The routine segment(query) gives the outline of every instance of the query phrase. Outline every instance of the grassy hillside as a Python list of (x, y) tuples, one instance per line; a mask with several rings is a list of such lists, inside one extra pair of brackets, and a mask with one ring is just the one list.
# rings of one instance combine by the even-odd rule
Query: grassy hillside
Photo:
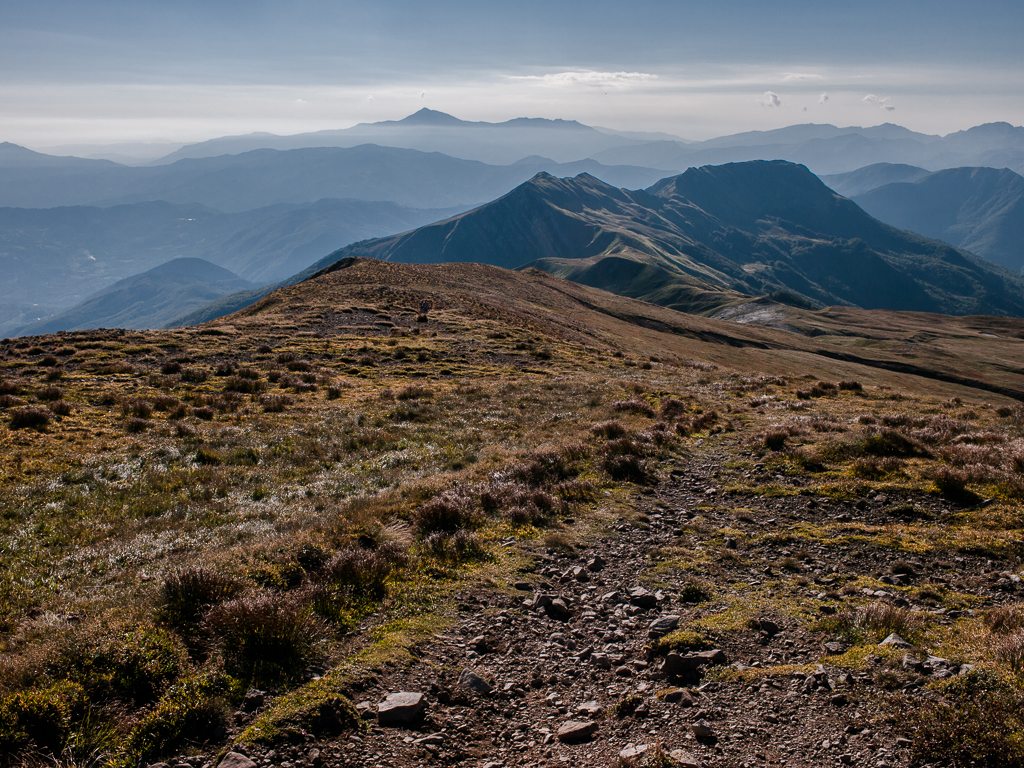
[[(260, 764), (453, 765), (499, 759), (521, 765), (615, 765), (627, 744), (647, 745), (651, 760), (676, 749), (709, 766), (776, 762), (805, 766), (884, 759), (890, 764), (1008, 765), (1020, 760), (1019, 592), (1022, 410), (1018, 402), (982, 387), (1021, 380), (1023, 321), (798, 309), (768, 304), (737, 309), (739, 320), (767, 311), (790, 330), (694, 317), (559, 280), (545, 273), (456, 264), (415, 266), (354, 259), (215, 324), (169, 331), (90, 331), (0, 343), (0, 525), (6, 545), (0, 551), (0, 759), (7, 764), (207, 764), (233, 749)], [(404, 727), (377, 720), (377, 704), (396, 691), (421, 692), (426, 710)], [(467, 689), (465, 669), (478, 673), (492, 692)], [(879, 644), (894, 632), (910, 647)]]

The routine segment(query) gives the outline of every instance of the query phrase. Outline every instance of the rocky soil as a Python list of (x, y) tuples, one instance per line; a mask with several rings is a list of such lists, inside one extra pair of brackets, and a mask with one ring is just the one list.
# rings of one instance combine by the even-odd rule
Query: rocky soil
[[(883, 584), (953, 588), (979, 596), (981, 606), (1011, 600), (1021, 579), (981, 556), (959, 555), (949, 560), (920, 558), (893, 572), (894, 550), (871, 545), (783, 544), (764, 534), (827, 521), (878, 522), (909, 511), (936, 520), (957, 510), (940, 497), (892, 498), (876, 493), (852, 503), (807, 495), (769, 498), (722, 491), (724, 485), (757, 478), (763, 469), (733, 470), (726, 454), (708, 453), (681, 466), (636, 501), (636, 516), (621, 519), (597, 538), (568, 549), (533, 550), (531, 563), (508, 588), (467, 592), (458, 597), (458, 621), (419, 651), (416, 664), (381, 675), (352, 695), (367, 728), (324, 739), (314, 732), (274, 747), (239, 745), (221, 765), (298, 767), (499, 766), (866, 766), (881, 768), (909, 765), (911, 745), (894, 702), (934, 697), (926, 683), (969, 669), (892, 635), (857, 664), (839, 663), (848, 643), (784, 608), (791, 604), (827, 619), (852, 598), (911, 609), (940, 624), (954, 622), (963, 612), (911, 601), (899, 590), (838, 588), (860, 574), (880, 578)], [(692, 578), (652, 569), (662, 553), (673, 549), (706, 555), (705, 583), (745, 607), (737, 623), (706, 631), (707, 647), (652, 653), (652, 643), (678, 627), (724, 612), (721, 599), (693, 603)], [(235, 718), (239, 728), (249, 721), (271, 695), (254, 691)], [(212, 758), (183, 755), (178, 764), (199, 768)]]

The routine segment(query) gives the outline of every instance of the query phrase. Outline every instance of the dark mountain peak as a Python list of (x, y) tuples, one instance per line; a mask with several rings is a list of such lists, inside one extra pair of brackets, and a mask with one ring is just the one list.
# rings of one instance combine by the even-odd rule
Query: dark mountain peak
[(780, 160), (758, 160), (746, 162), (691, 168), (682, 174), (661, 180), (646, 191), (662, 198), (681, 197), (696, 203), (710, 195), (715, 197), (728, 196), (737, 202), (746, 201), (745, 205), (753, 206), (766, 213), (776, 204), (795, 192), (802, 199), (811, 196), (830, 199), (836, 195), (804, 166)]
[(188, 279), (205, 282), (212, 282), (226, 280), (242, 280), (237, 274), (203, 259), (191, 257), (170, 260), (153, 268), (142, 274), (160, 278), (177, 280)]
[(401, 120), (395, 122), (394, 124), (406, 126), (459, 126), (466, 125), (466, 122), (449, 114), (427, 108), (424, 108), (411, 115)]
[(549, 158), (539, 155), (530, 155), (519, 160), (511, 165), (542, 165), (555, 164), (555, 161)]
[(509, 120), (495, 125), (500, 127), (515, 128), (537, 128), (578, 131), (582, 130), (587, 131), (596, 131), (589, 126), (584, 125), (574, 120), (535, 118), (528, 118), (522, 117)]
[(776, 160), (772, 161), (758, 161), (692, 168), (678, 176), (663, 180), (646, 191), (672, 204), (690, 203), (728, 226), (750, 229), (757, 220), (776, 219), (791, 222), (810, 232), (828, 233), (841, 237), (860, 237), (876, 230), (879, 223), (865, 214), (856, 204), (832, 191), (803, 165)]

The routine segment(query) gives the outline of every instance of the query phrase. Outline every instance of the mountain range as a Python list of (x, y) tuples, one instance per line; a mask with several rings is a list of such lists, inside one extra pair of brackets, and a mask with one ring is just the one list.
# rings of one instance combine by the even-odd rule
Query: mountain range
[[(933, 169), (965, 159), (1023, 165), (1024, 129), (993, 123), (946, 136), (930, 136), (889, 124), (866, 128), (808, 124), (692, 142), (664, 134), (618, 132), (565, 120), (516, 119), (500, 123), (471, 122), (426, 109), (404, 119), (286, 137), (261, 134), (223, 138), (184, 147), (147, 167), (129, 167), (111, 161), (47, 155), (10, 144), (0, 144), (0, 203), (12, 206), (0, 210), (0, 333), (9, 333), (29, 321), (60, 313), (119, 280), (175, 258), (201, 258), (220, 266), (257, 286), (292, 281), (321, 256), (353, 242), (412, 230), (478, 206), (485, 210), (460, 219), (440, 251), (485, 261), (511, 249), (537, 253), (538, 265), (559, 274), (675, 306), (709, 312), (738, 297), (776, 294), (788, 301), (870, 305), (871, 285), (858, 288), (855, 274), (817, 278), (802, 251), (824, 248), (789, 225), (808, 227), (799, 216), (761, 211), (780, 220), (769, 233), (705, 202), (666, 203), (663, 181), (698, 163), (777, 158), (803, 160), (835, 190), (853, 199), (882, 222), (938, 239), (1018, 271), (1024, 263), (1019, 175), (985, 168)], [(1005, 302), (992, 303), (992, 284), (976, 300), (938, 287), (944, 279), (917, 277), (928, 299), (913, 291), (900, 295), (906, 306), (1014, 313)], [(517, 187), (534, 178), (533, 187), (553, 186), (555, 175), (580, 188), (557, 193), (590, 199), (585, 215), (556, 203), (531, 204)], [(560, 241), (530, 242), (517, 218), (537, 214), (567, 243), (597, 231), (586, 249), (553, 247)], [(851, 269), (854, 238), (820, 231), (836, 261), (821, 270)], [(424, 258), (426, 233), (412, 232), (393, 258)], [(867, 247), (874, 253), (911, 254), (905, 244), (891, 249), (872, 241)], [(228, 295), (200, 314), (238, 306), (239, 295)], [(470, 228), (502, 235), (494, 242), (465, 235)], [(498, 206), (508, 224), (491, 223)], [(921, 255), (896, 271), (932, 259)], [(645, 196), (661, 201), (650, 210)], [(505, 210), (517, 199), (523, 210)]]
[(634, 167), (609, 167), (587, 158), (565, 164), (539, 156), (521, 157), (517, 163), (498, 166), (436, 153), (369, 144), (349, 148), (256, 149), (242, 153), (181, 160), (168, 165), (135, 168), (101, 160), (59, 159), (67, 161), (50, 165), (49, 157), (10, 144), (0, 152), (0, 206), (33, 208), (84, 205), (107, 206), (149, 201), (204, 205), (225, 212), (236, 212), (283, 203), (305, 203), (327, 198), (385, 201), (416, 208), (430, 208), (477, 205), (504, 193), (541, 171), (562, 175), (594, 173), (613, 185), (645, 186), (666, 175), (664, 170)]
[(563, 163), (588, 157), (607, 165), (631, 165), (681, 172), (689, 167), (761, 159), (783, 159), (806, 165), (817, 174), (839, 174), (877, 163), (912, 164), (932, 170), (966, 165), (1007, 167), (1024, 173), (1024, 129), (1005, 123), (990, 123), (942, 136), (919, 133), (890, 123), (870, 127), (805, 124), (767, 131), (747, 132), (696, 142), (662, 134), (615, 132), (564, 120), (518, 119), (500, 123), (467, 122), (442, 112), (424, 109), (402, 120), (362, 124), (347, 129), (283, 136), (264, 133), (225, 137), (186, 146), (155, 162), (166, 163), (185, 158), (197, 158), (240, 153), (263, 148), (284, 150), (305, 147), (348, 147), (369, 143), (434, 152), (496, 164), (507, 164), (529, 155), (542, 155)]
[[(293, 284), (345, 258), (364, 257), (407, 263), (478, 262), (508, 268), (534, 267), (570, 280), (680, 310), (710, 314), (760, 295), (803, 306), (839, 305), (956, 314), (1024, 315), (1024, 278), (965, 251), (883, 224), (828, 188), (804, 167), (781, 161), (760, 161), (694, 169), (639, 191), (619, 190), (588, 175), (563, 180), (542, 173), (489, 205), (403, 234), (354, 244), (332, 254), (283, 284)], [(178, 322), (196, 322), (234, 311), (270, 291), (274, 286), (221, 301)]]

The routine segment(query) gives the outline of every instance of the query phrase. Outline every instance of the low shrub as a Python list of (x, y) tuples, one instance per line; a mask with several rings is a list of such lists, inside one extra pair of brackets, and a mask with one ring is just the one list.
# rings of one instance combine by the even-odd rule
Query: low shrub
[(293, 399), (289, 395), (283, 394), (270, 394), (260, 396), (259, 401), (264, 411), (270, 413), (277, 413), (282, 412), (293, 403)]
[(47, 669), (54, 677), (65, 677), (81, 684), (93, 698), (128, 701), (138, 705), (145, 705), (156, 701), (168, 686), (189, 668), (188, 653), (178, 638), (163, 628), (139, 624), (121, 628), (84, 630), (65, 639), (58, 651), (47, 663)]
[(924, 456), (928, 456), (930, 452), (917, 442), (896, 429), (886, 428), (867, 434), (861, 442), (860, 449), (863, 454), (881, 457), (893, 457), (904, 458)]
[(154, 422), (146, 418), (132, 417), (125, 421), (125, 429), (127, 432), (132, 434), (144, 432), (154, 426)]
[(227, 378), (223, 386), (224, 392), (235, 392), (245, 394), (255, 394), (264, 390), (265, 386), (261, 380), (235, 375)]
[(0, 760), (9, 765), (17, 764), (16, 756), (30, 752), (41, 753), (55, 758), (62, 753), (72, 732), (74, 722), (78, 719), (86, 706), (87, 698), (81, 685), (67, 680), (63, 680), (47, 687), (30, 689), (0, 698)]
[(177, 361), (165, 361), (161, 367), (161, 373), (164, 375), (172, 375), (181, 373), (182, 367), (181, 363)]
[(61, 400), (50, 404), (48, 408), (54, 415), (64, 417), (72, 415), (74, 409), (72, 405), (66, 401)]
[(623, 412), (646, 416), (654, 418), (656, 414), (655, 409), (647, 402), (638, 398), (632, 398), (627, 400), (622, 400), (616, 401), (611, 404), (612, 409), (617, 412)]
[(20, 395), (25, 384), (21, 380), (15, 379), (0, 379), (0, 395)]
[(36, 391), (35, 398), (41, 402), (53, 402), (61, 400), (64, 396), (64, 392), (61, 388), (54, 386), (50, 386), (48, 387), (44, 387)]
[(154, 406), (152, 402), (144, 399), (135, 399), (122, 404), (122, 411), (125, 416), (132, 416), (144, 419), (149, 419), (154, 410)]
[(413, 525), (420, 534), (428, 534), (436, 532), (453, 532), (463, 529), (477, 527), (482, 521), (472, 499), (459, 490), (449, 490), (431, 499), (421, 506), (413, 513), (412, 520)]
[(667, 398), (662, 400), (659, 410), (659, 417), (664, 420), (670, 421), (685, 415), (686, 409), (686, 403), (680, 400), (672, 398)]
[(984, 622), (989, 631), (996, 634), (1011, 634), (1024, 629), (1024, 605), (1017, 604), (994, 607), (985, 613)]
[(179, 408), (183, 403), (176, 397), (168, 395), (159, 395), (153, 398), (152, 403), (154, 410), (162, 412), (174, 411)]
[(907, 704), (900, 716), (912, 741), (911, 760), (913, 765), (933, 764), (957, 768), (1001, 768), (1024, 765), (1024, 697), (1010, 684), (989, 671), (977, 669), (941, 684), (942, 699)]
[(26, 406), (12, 409), (9, 411), (10, 421), (10, 428), (15, 430), (20, 429), (30, 428), (43, 431), (48, 427), (52, 418), (52, 414), (50, 410), (45, 408), (34, 406)]
[(20, 406), (25, 404), (24, 400), (14, 395), (4, 394), (0, 396), (0, 409), (5, 409)]
[(258, 685), (279, 683), (297, 677), (316, 656), (316, 645), (325, 634), (325, 625), (296, 594), (290, 593), (266, 593), (231, 600), (214, 606), (206, 615), (203, 626), (222, 652), (226, 671), (247, 684)]
[(180, 372), (180, 381), (187, 383), (192, 383), (196, 384), (205, 382), (209, 376), (204, 370), (196, 368), (183, 368)]
[(378, 600), (382, 598), (386, 591), (386, 580), (392, 573), (405, 567), (409, 559), (404, 549), (396, 543), (388, 542), (372, 550), (366, 549), (346, 549), (339, 552), (324, 566), (323, 577), (333, 585), (344, 587), (355, 593)]
[(590, 430), (593, 435), (610, 439), (621, 437), (627, 434), (628, 430), (619, 421), (613, 420), (604, 421), (594, 425)]
[(680, 585), (678, 593), (678, 599), (683, 603), (692, 604), (696, 604), (710, 601), (714, 595), (713, 588), (705, 582), (691, 579)]
[(154, 708), (144, 715), (128, 736), (125, 743), (127, 753), (132, 758), (145, 764), (188, 746), (195, 746), (209, 743), (220, 744), (227, 734), (231, 713), (225, 698), (230, 689), (231, 681), (224, 673), (214, 672), (185, 678), (169, 688)]
[(215, 414), (213, 408), (208, 406), (202, 406), (193, 409), (193, 414), (197, 419), (209, 421), (213, 419)]
[(409, 385), (399, 390), (395, 396), (399, 401), (419, 399), (429, 399), (434, 397), (433, 391), (424, 387), (416, 385)]
[(487, 559), (489, 554), (483, 542), (474, 534), (468, 531), (462, 530), (451, 534), (443, 532), (434, 533), (423, 540), (421, 547), (423, 552), (441, 563), (448, 565), (456, 565), (462, 563)]
[(161, 586), (157, 599), (156, 619), (180, 632), (188, 638), (196, 634), (206, 613), (214, 606), (234, 598), (241, 592), (242, 585), (234, 578), (203, 566), (175, 570), (166, 576)]
[(633, 482), (639, 484), (646, 484), (652, 481), (653, 476), (647, 464), (640, 456), (629, 454), (607, 456), (602, 462), (602, 469), (614, 480), (622, 482)]

